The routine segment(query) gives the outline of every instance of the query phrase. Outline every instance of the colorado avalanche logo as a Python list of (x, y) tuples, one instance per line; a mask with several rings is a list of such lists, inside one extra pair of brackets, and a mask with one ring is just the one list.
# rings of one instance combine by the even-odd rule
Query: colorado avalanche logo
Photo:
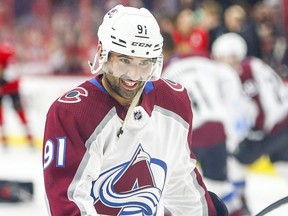
[[(93, 183), (93, 187), (91, 191), (91, 195), (94, 199), (94, 204), (99, 214), (110, 215), (142, 215), (140, 216), (149, 215), (156, 215), (159, 203), (165, 183), (167, 167), (163, 161), (150, 157), (147, 152), (144, 151), (141, 145), (139, 145), (134, 155), (130, 161), (111, 169), (104, 173)], [(158, 177), (156, 182), (155, 174)]]
[(81, 101), (81, 97), (87, 97), (88, 95), (88, 91), (85, 89), (81, 87), (78, 87), (76, 88), (71, 91), (67, 93), (63, 96), (58, 99), (59, 102), (68, 103), (77, 103)]

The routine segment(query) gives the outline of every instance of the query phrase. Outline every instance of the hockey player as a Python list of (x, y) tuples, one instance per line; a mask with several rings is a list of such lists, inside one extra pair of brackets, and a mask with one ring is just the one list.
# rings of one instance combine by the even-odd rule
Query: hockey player
[(118, 5), (107, 13), (98, 31), (98, 52), (91, 67), (92, 71), (96, 76), (80, 85), (55, 101), (48, 111), (45, 129), (43, 155), (44, 178), (49, 214), (55, 216), (70, 215), (164, 215), (164, 207), (174, 215), (184, 216), (199, 215), (226, 215), (226, 209), (213, 193), (208, 192), (196, 167), (196, 161), (191, 151), (192, 121), (192, 111), (187, 93), (183, 86), (159, 78), (162, 70), (162, 46), (163, 40), (157, 22), (150, 12), (143, 8), (139, 9)]
[(5, 71), (8, 65), (9, 61), (14, 54), (14, 50), (12, 46), (10, 44), (2, 42), (0, 45), (0, 133), (2, 145), (7, 146), (7, 140), (4, 128), (3, 127), (4, 120), (3, 117), (3, 98), (6, 97), (10, 97), (12, 101), (13, 107), (16, 112), (18, 115), (25, 129), (27, 141), (32, 148), (33, 146), (33, 139), (31, 133), (29, 129), (27, 120), (25, 112), (23, 108), (20, 96), (19, 89), (19, 80), (17, 79), (11, 81), (6, 78), (5, 75)]
[(231, 66), (237, 71), (242, 83), (243, 90), (253, 101), (258, 108), (258, 113), (256, 117), (255, 124), (251, 127), (247, 136), (239, 145), (234, 154), (239, 161), (244, 164), (251, 164), (263, 155), (269, 156), (271, 162), (275, 164), (280, 174), (288, 179), (287, 163), (288, 159), (288, 91), (287, 87), (283, 81), (271, 67), (258, 58), (246, 56), (247, 50), (247, 46), (242, 37), (234, 33), (228, 33), (219, 37), (214, 43), (212, 47), (212, 52), (215, 59)]
[(238, 137), (243, 132), (238, 129), (245, 128), (249, 119), (245, 119), (240, 107), (247, 107), (246, 98), (243, 94), (241, 87), (241, 83), (234, 71), (230, 68), (197, 53), (192, 53), (189, 55), (175, 55), (174, 43), (169, 33), (163, 33), (164, 39), (164, 55), (166, 60), (162, 76), (166, 78), (182, 84), (186, 87), (191, 100), (193, 111), (193, 126), (192, 149), (200, 163), (206, 185), (211, 190), (216, 192), (225, 203), (229, 211), (229, 215), (242, 215), (241, 208), (242, 208), (240, 199), (233, 184), (228, 180), (227, 171), (228, 149), (232, 145), (226, 146), (230, 143), (237, 143)]

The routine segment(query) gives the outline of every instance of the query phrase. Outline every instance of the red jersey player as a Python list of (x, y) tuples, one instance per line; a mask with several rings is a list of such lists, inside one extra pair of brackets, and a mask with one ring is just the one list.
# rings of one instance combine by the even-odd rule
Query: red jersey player
[(6, 97), (10, 97), (12, 101), (13, 107), (16, 112), (18, 115), (23, 125), (24, 125), (27, 136), (27, 140), (30, 146), (34, 145), (33, 144), (33, 141), (32, 136), (28, 127), (28, 124), (25, 112), (21, 103), (21, 100), (19, 90), (19, 81), (18, 79), (11, 81), (6, 79), (5, 76), (5, 69), (7, 68), (10, 58), (13, 57), (14, 53), (14, 49), (13, 48), (10, 44), (2, 42), (0, 45), (0, 133), (2, 144), (7, 147), (7, 140), (3, 126), (4, 121), (3, 116), (3, 98)]

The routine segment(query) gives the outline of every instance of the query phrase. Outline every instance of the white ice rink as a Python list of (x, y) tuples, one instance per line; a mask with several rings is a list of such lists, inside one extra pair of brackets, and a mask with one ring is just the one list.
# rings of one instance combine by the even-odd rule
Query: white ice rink
[[(31, 203), (21, 204), (0, 204), (0, 216), (48, 216), (44, 200), (44, 195), (41, 158), (41, 151), (18, 147), (18, 148), (0, 149), (0, 179), (23, 180), (30, 180), (34, 182), (35, 186), (35, 198)], [(288, 195), (288, 187), (286, 183), (283, 179), (276, 175), (262, 174), (249, 172), (247, 186), (248, 201), (252, 215), (254, 215), (275, 201)], [(288, 210), (285, 204), (285, 207), (280, 208), (279, 211), (268, 214), (270, 216), (283, 216), (288, 215)]]

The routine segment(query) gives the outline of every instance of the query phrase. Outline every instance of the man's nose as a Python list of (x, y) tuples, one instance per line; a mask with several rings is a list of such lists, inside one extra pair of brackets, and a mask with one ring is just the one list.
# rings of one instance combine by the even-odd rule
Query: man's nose
[(131, 79), (131, 80), (136, 81), (140, 80), (141, 76), (139, 69), (136, 65), (132, 65), (134, 66), (129, 67), (129, 69), (126, 75)]

